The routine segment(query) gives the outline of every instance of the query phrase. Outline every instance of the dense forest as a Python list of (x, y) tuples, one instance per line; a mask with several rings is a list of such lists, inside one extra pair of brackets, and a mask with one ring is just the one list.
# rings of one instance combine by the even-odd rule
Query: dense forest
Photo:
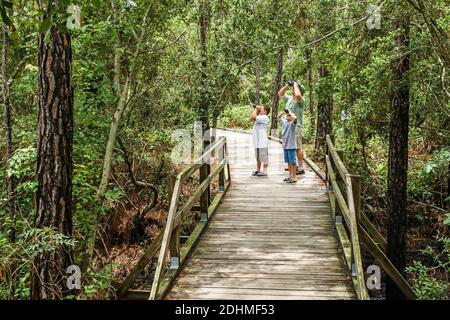
[[(204, 131), (211, 127), (251, 129), (250, 115), (253, 103), (271, 105), (273, 121), (285, 105), (276, 95), (287, 80), (295, 79), (306, 88), (303, 139), (306, 154), (324, 169), (325, 135), (333, 133), (348, 169), (362, 177), (362, 209), (388, 242), (387, 255), (408, 281), (419, 299), (449, 299), (450, 267), (450, 93), (448, 71), (450, 67), (450, 7), (448, 1), (402, 0), (357, 1), (343, 0), (133, 0), (0, 0), (2, 26), (1, 47), (2, 112), (0, 118), (0, 299), (116, 299), (116, 285), (122, 282), (148, 245), (163, 230), (169, 205), (169, 181), (183, 166), (172, 162), (173, 132), (178, 129), (194, 130), (194, 121), (202, 121)], [(63, 282), (68, 265), (79, 265), (83, 275), (81, 289), (68, 292)], [(199, 219), (194, 213), (183, 229), (187, 234)], [(374, 298), (395, 297), (388, 284), (388, 292), (372, 292)], [(152, 281), (151, 265), (140, 282)], [(363, 251), (365, 264), (370, 265), (374, 259)], [(278, 129), (275, 120), (270, 129)]]

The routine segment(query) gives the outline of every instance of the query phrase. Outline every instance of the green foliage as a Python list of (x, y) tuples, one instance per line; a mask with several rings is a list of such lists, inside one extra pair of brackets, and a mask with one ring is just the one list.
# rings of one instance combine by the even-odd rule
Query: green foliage
[(90, 267), (82, 276), (82, 283), (80, 292), (76, 295), (69, 295), (64, 298), (67, 300), (94, 300), (105, 299), (105, 297), (110, 297), (114, 295), (114, 289), (111, 284), (112, 280), (112, 265), (104, 265), (103, 268), (97, 271), (93, 271)]
[(11, 25), (11, 20), (9, 16), (8, 15), (8, 9), (11, 9), (13, 6), (13, 1), (9, 0), (0, 0), (0, 14), (3, 22), (7, 25)]
[(435, 247), (428, 246), (424, 249), (420, 251), (422, 255), (431, 259), (433, 263), (432, 267), (427, 267), (422, 261), (414, 261), (412, 266), (408, 267), (405, 271), (413, 275), (413, 289), (419, 299), (426, 300), (449, 300), (449, 291), (450, 287), (449, 282), (436, 278), (436, 274), (443, 273), (446, 278), (450, 271), (450, 238), (444, 237), (437, 237), (436, 239), (442, 248), (439, 252)]
[(423, 300), (448, 300), (447, 292), (449, 288), (448, 283), (436, 279), (430, 275), (430, 269), (426, 267), (419, 261), (414, 261), (413, 266), (407, 268), (407, 272), (415, 274), (413, 289), (418, 299)]
[[(51, 254), (64, 247), (74, 247), (77, 241), (68, 237), (50, 228), (44, 228), (40, 229), (29, 227), (18, 236), (15, 243), (10, 243), (5, 233), (0, 232), (0, 269), (6, 272), (7, 277), (0, 282), (0, 299), (5, 299), (12, 295), (16, 299), (28, 299), (30, 294), (30, 275), (33, 257), (43, 254)], [(15, 288), (14, 294), (10, 292), (10, 279), (15, 279)]]
[[(450, 162), (450, 148), (445, 147), (431, 154), (427, 161), (421, 161), (415, 165), (417, 165), (416, 170), (412, 171), (409, 176), (409, 182), (408, 189), (411, 194), (423, 200), (421, 201), (428, 201), (432, 200), (432, 190), (430, 190), (429, 186), (438, 186), (446, 183), (448, 176), (448, 166)], [(444, 205), (448, 203), (449, 199), (445, 199)]]
[(249, 120), (253, 108), (249, 105), (237, 106), (230, 106), (226, 108), (223, 112), (218, 124), (222, 127), (229, 128), (233, 128), (250, 129), (253, 127), (253, 123)]

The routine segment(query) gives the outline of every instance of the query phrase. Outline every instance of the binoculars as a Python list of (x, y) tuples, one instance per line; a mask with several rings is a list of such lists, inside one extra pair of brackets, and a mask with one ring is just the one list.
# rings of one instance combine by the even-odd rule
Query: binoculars
[(288, 85), (291, 87), (293, 87), (295, 82), (294, 80), (290, 80), (287, 82), (287, 86)]

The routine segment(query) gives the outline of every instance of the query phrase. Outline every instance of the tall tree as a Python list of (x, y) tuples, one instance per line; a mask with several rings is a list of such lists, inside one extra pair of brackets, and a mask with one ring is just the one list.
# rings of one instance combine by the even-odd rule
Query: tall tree
[[(203, 149), (205, 149), (209, 146), (211, 137), (209, 130), (210, 129), (209, 116), (210, 99), (208, 91), (208, 73), (207, 69), (208, 65), (208, 53), (207, 34), (210, 16), (210, 0), (199, 0), (199, 32), (200, 48), (201, 70), (201, 74), (200, 91), (198, 107), (198, 118), (202, 125), (203, 145)], [(202, 196), (202, 213), (207, 213), (207, 206), (204, 205), (210, 203), (210, 188), (209, 186)], [(210, 164), (205, 164), (200, 171), (200, 180), (202, 181), (210, 174)]]
[[(389, 143), (388, 176), (388, 187), (387, 198), (389, 214), (388, 231), (388, 241), (387, 254), (389, 259), (400, 272), (403, 274), (406, 266), (406, 226), (407, 192), (408, 150), (409, 115), (410, 102), (409, 101), (409, 90), (408, 75), (410, 68), (410, 56), (408, 51), (409, 41), (409, 16), (402, 11), (402, 7), (398, 6), (395, 20), (394, 21), (394, 29), (397, 33), (395, 37), (395, 42), (396, 56), (391, 65), (393, 79), (392, 92), (390, 100), (391, 113)], [(387, 281), (387, 299), (398, 299), (404, 297), (400, 291), (392, 281)]]
[[(125, 78), (125, 82), (123, 86), (120, 86), (120, 65), (118, 65), (120, 52), (116, 49), (114, 57), (114, 80), (115, 92), (120, 93), (116, 108), (113, 117), (105, 152), (103, 170), (101, 179), (97, 194), (98, 198), (102, 201), (107, 190), (109, 180), (115, 143), (122, 117), (129, 103), (131, 94), (132, 85), (135, 84), (138, 71), (138, 60), (139, 56), (142, 52), (142, 43), (143, 43), (146, 30), (147, 22), (151, 12), (151, 5), (149, 5), (147, 9), (141, 25), (141, 31), (136, 38), (136, 46), (130, 59), (131, 61), (130, 65), (124, 76)], [(117, 35), (115, 45), (116, 47), (120, 45), (120, 39)], [(117, 10), (112, 1), (114, 12)]]
[[(315, 55), (319, 65), (319, 83), (317, 89), (317, 118), (315, 142), (315, 151), (321, 148), (325, 145), (326, 139), (326, 135), (332, 133), (333, 107), (333, 78), (331, 75), (332, 70), (330, 70), (334, 56), (333, 39), (327, 38), (320, 42), (320, 47), (317, 47)], [(336, 2), (329, 0), (320, 0), (314, 4), (318, 7), (315, 13), (319, 15), (312, 17), (309, 20), (314, 21), (319, 37), (324, 35), (334, 30), (336, 21), (335, 16)], [(326, 15), (327, 19), (323, 19)], [(317, 17), (319, 19), (312, 19)]]
[[(72, 236), (72, 175), (73, 123), (73, 106), (74, 100), (72, 82), (72, 60), (71, 37), (69, 33), (63, 30), (62, 25), (53, 25), (49, 31), (49, 41), (42, 32), (39, 36), (39, 107), (38, 124), (39, 130), (37, 172), (36, 212), (35, 223), (35, 228), (50, 228), (68, 236)], [(73, 261), (72, 253), (70, 247), (62, 246), (52, 253), (42, 252), (33, 259), (31, 299), (62, 299), (65, 291), (64, 271)], [(44, 14), (41, 18), (41, 23), (51, 18), (56, 10), (66, 12), (65, 2), (56, 0), (45, 4), (40, 0), (39, 7)]]
[(278, 108), (279, 100), (278, 93), (281, 87), (282, 76), (283, 72), (283, 65), (284, 51), (283, 47), (280, 47), (277, 54), (276, 70), (273, 87), (272, 106), (271, 133), (272, 131), (277, 129), (277, 122)]
[(317, 115), (317, 123), (315, 143), (315, 148), (316, 150), (320, 148), (325, 145), (326, 135), (331, 134), (332, 132), (333, 101), (333, 97), (330, 88), (325, 84), (329, 81), (330, 73), (326, 66), (321, 66), (319, 69), (319, 75), (322, 83), (319, 92), (318, 96)]
[(261, 77), (260, 64), (259, 60), (257, 60), (255, 66), (255, 78), (256, 82), (255, 89), (255, 97), (254, 102), (255, 104), (259, 104), (260, 103), (260, 99), (261, 81)]
[(309, 105), (310, 119), (311, 124), (310, 128), (313, 133), (315, 121), (314, 114), (314, 107), (313, 86), (313, 66), (312, 51), (310, 47), (307, 47), (305, 50), (306, 59), (307, 67), (308, 89), (309, 100), (308, 105)]
[[(313, 93), (313, 61), (312, 54), (313, 56), (313, 51), (310, 45), (307, 45), (306, 45), (304, 51), (306, 63), (306, 70), (308, 82), (308, 87), (309, 103), (308, 101), (310, 116), (310, 130), (313, 134), (314, 130), (315, 118), (314, 112)], [(310, 0), (300, 6), (299, 21), (299, 29), (304, 35), (304, 39), (305, 43), (308, 44), (311, 40), (311, 27), (309, 19), (309, 14), (308, 9), (311, 5)]]
[[(8, 172), (9, 163), (13, 150), (13, 144), (12, 137), (13, 125), (12, 114), (9, 96), (8, 59), (9, 39), (8, 26), (4, 20), (2, 26), (3, 45), (2, 54), (2, 66), (1, 70), (2, 78), (2, 95), (4, 115), (5, 137), (6, 146), (5, 155), (5, 168)], [(10, 176), (6, 175), (8, 198), (8, 206), (13, 224), (9, 236), (11, 242), (15, 242), (15, 228), (14, 223), (16, 215), (16, 207), (14, 199), (14, 195), (16, 182), (14, 176)]]
[(208, 75), (207, 71), (208, 63), (208, 55), (207, 34), (209, 22), (210, 8), (210, 0), (199, 0), (199, 21), (200, 49), (201, 71), (200, 94), (198, 107), (199, 105), (198, 113), (199, 119), (202, 123), (203, 134), (209, 129), (209, 104), (210, 104), (208, 92)]

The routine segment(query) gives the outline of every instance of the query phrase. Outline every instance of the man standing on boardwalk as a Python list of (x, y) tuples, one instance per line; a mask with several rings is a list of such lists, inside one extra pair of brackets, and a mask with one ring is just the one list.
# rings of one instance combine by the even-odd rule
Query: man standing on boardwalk
[[(253, 143), (255, 150), (256, 162), (256, 171), (252, 172), (252, 176), (268, 176), (268, 141), (267, 130), (269, 122), (268, 114), (270, 113), (270, 107), (267, 105), (255, 105), (254, 110), (250, 116), (250, 120), (254, 123), (253, 132)], [(261, 171), (261, 165), (263, 165), (263, 171)]]
[[(279, 98), (284, 100), (286, 103), (286, 109), (295, 114), (297, 118), (297, 123), (295, 133), (296, 137), (297, 155), (297, 175), (305, 173), (304, 157), (304, 153), (302, 145), (302, 137), (301, 133), (302, 123), (302, 118), (306, 105), (303, 95), (305, 92), (305, 88), (297, 83), (298, 82), (290, 79), (285, 85), (278, 93)], [(290, 89), (288, 88), (292, 88), (292, 96), (286, 95), (286, 92)]]

